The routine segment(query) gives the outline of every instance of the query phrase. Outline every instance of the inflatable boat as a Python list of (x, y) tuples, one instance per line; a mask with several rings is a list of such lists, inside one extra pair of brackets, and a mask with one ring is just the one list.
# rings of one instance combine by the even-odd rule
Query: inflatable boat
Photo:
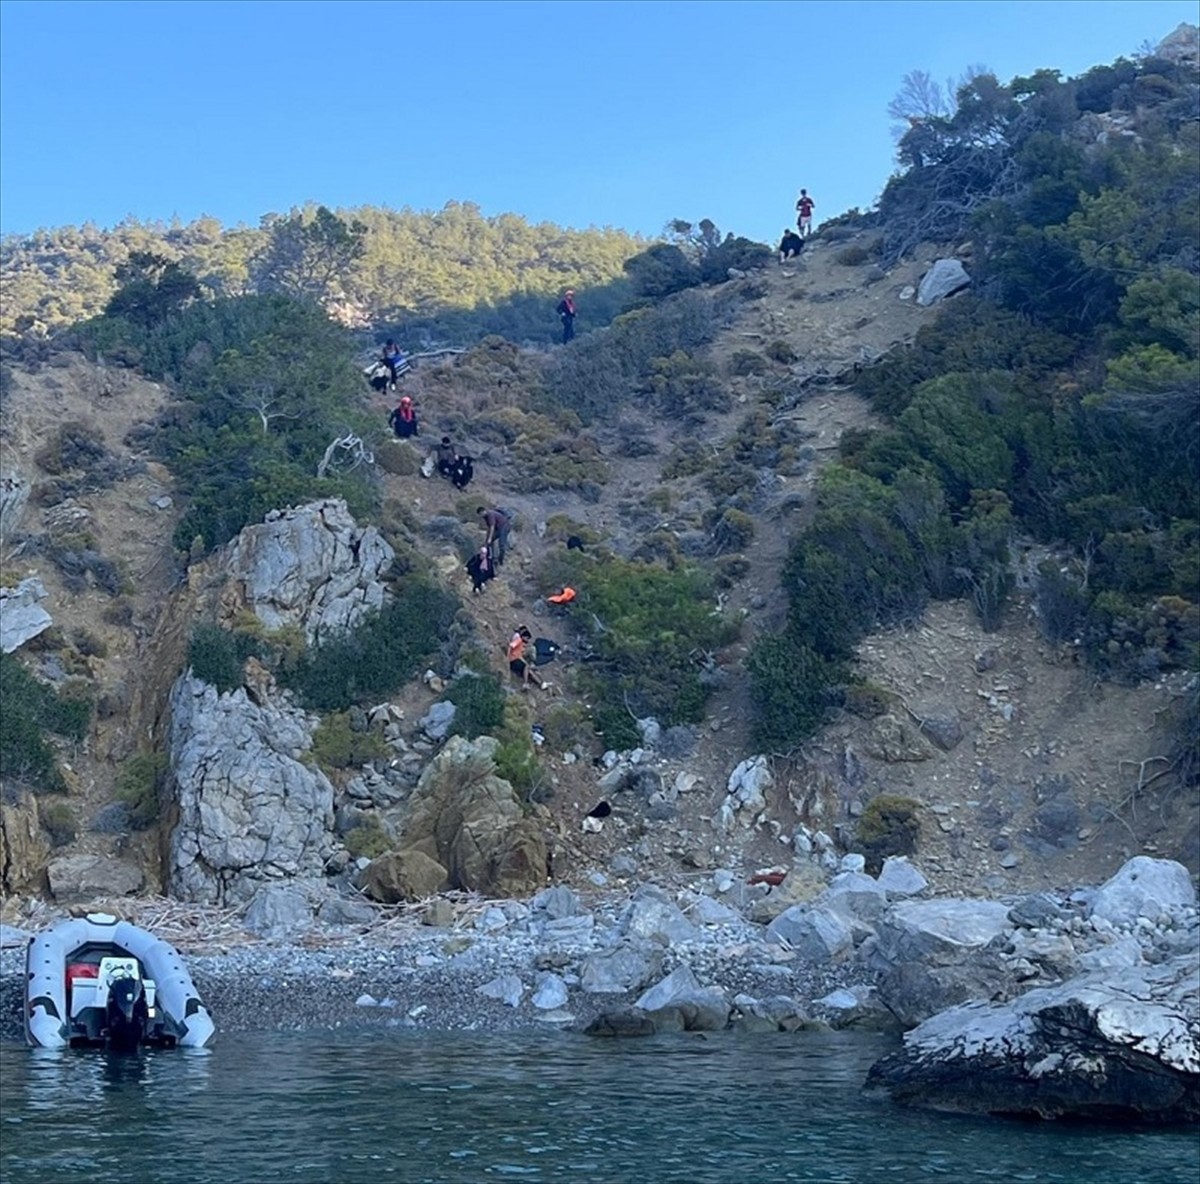
[(83, 918), (66, 920), (30, 940), (28, 947), (25, 1022), (28, 1043), (45, 1048), (90, 1047), (132, 1049), (145, 1045), (164, 1047), (204, 1047), (216, 1029), (176, 949), (147, 931), (104, 913), (92, 913)]

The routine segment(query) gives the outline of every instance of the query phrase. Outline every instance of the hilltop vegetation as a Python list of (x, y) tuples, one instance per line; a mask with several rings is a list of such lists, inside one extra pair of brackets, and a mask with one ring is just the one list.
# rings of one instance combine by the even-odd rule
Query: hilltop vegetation
[(958, 91), (956, 109), (917, 117), (899, 143), (903, 169), (890, 182), (875, 213), (846, 222), (878, 228), (877, 253), (885, 266), (924, 239), (969, 240), (975, 294), (961, 297), (906, 350), (865, 371), (858, 383), (887, 426), (843, 437), (840, 461), (821, 478), (815, 521), (794, 545), (784, 574), (791, 604), (787, 631), (762, 643), (754, 656), (760, 743), (786, 751), (811, 731), (838, 700), (857, 641), (875, 627), (916, 619), (929, 598), (969, 595), (986, 627), (999, 623), (1014, 581), (1014, 543), (1021, 538), (1046, 544), (1056, 554), (1037, 573), (1036, 598), (1041, 626), (1048, 641), (1077, 643), (1101, 676), (1137, 681), (1179, 667), (1195, 669), (1200, 655), (1200, 415), (1200, 211), (1196, 180), (1200, 173), (1200, 91), (1194, 66), (1150, 57), (1097, 68), (1072, 81), (1046, 70), (1002, 85), (989, 73), (973, 77)]
[[(451, 202), (435, 213), (367, 206), (337, 212), (310, 205), (287, 214), (265, 214), (258, 228), (227, 228), (208, 216), (186, 224), (143, 223), (130, 218), (108, 231), (90, 224), (6, 236), (0, 244), (3, 281), (0, 308), (0, 335), (49, 333), (101, 313), (120, 284), (115, 272), (139, 252), (159, 255), (195, 276), (209, 299), (274, 292), (327, 299), (343, 319), (390, 330), (414, 342), (426, 337), (464, 342), (492, 333), (542, 342), (552, 340), (557, 326), (545, 302), (567, 286), (590, 291), (581, 325), (606, 323), (630, 295), (622, 264), (646, 245), (634, 236), (612, 228), (567, 229), (549, 223), (531, 224), (515, 213), (487, 217), (472, 203)], [(307, 245), (330, 266), (295, 269), (296, 251)], [(346, 231), (328, 223), (333, 217)]]

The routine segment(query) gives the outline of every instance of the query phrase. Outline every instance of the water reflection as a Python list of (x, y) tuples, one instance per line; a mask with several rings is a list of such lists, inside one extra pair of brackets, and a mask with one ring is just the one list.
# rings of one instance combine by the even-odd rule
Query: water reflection
[(738, 1184), (758, 1180), (857, 1184), (867, 1179), (1172, 1184), (1200, 1176), (1195, 1140), (1187, 1133), (1148, 1134), (956, 1119), (907, 1111), (862, 1098), (858, 1087), (881, 1044), (847, 1036), (621, 1042), (458, 1035), (426, 1038), (398, 1033), (344, 1036), (321, 1035), (240, 1037), (199, 1052), (149, 1051), (131, 1057), (2, 1048), (0, 1178), (7, 1184), (83, 1179), (95, 1184), (299, 1181), (362, 1184), (387, 1180), (474, 1184), (496, 1177), (592, 1184)]

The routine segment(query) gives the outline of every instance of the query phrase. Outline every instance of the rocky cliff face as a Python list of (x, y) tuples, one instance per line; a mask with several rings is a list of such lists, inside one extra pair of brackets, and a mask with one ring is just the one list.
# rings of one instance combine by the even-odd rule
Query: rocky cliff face
[(170, 840), (169, 887), (173, 894), (184, 900), (229, 905), (246, 903), (263, 882), (319, 876), (332, 847), (333, 787), (324, 774), (304, 763), (315, 720), (284, 701), (253, 702), (244, 688), (223, 694), (187, 673), (180, 677), (171, 693), (170, 753), (179, 817)]
[(385, 589), (380, 579), (394, 559), (394, 552), (374, 526), (358, 527), (342, 500), (327, 500), (272, 513), (262, 524), (245, 528), (230, 547), (225, 561), (229, 582), (224, 602), (250, 609), (269, 630), (298, 625), (315, 645), (358, 624), (368, 612), (382, 608)]

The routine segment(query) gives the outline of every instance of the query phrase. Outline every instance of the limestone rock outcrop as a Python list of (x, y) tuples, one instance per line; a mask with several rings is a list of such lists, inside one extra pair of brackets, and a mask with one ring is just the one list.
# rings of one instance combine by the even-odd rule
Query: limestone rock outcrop
[(134, 895), (143, 887), (144, 877), (140, 869), (121, 859), (103, 855), (86, 853), (60, 857), (50, 862), (47, 871), (51, 895), (59, 904), (84, 903), (101, 898)]
[(358, 624), (365, 615), (384, 606), (384, 586), (381, 579), (394, 558), (394, 551), (374, 526), (359, 528), (343, 500), (329, 499), (269, 514), (263, 523), (244, 528), (231, 546), (226, 560), (231, 584), (225, 607), (251, 610), (269, 630), (290, 626), (301, 627), (310, 643), (319, 643)]
[(541, 823), (524, 809), (511, 785), (496, 775), (493, 758), (499, 742), (486, 735), (473, 741), (453, 736), (425, 768), (408, 802), (390, 819), (401, 836), (398, 848), (421, 847), (447, 870), (451, 887), (495, 895), (530, 895), (545, 885), (548, 852)]
[(903, 1050), (876, 1063), (866, 1084), (884, 1089), (898, 1101), (958, 1112), (1172, 1122), (1196, 1121), (1200, 1116), (1200, 964), (1189, 954), (1157, 965), (1091, 973), (1050, 988), (1033, 990), (1005, 1005), (971, 1003), (937, 1014), (906, 1035)]
[(333, 787), (324, 774), (302, 761), (311, 743), (312, 718), (286, 702), (254, 702), (243, 688), (225, 693), (185, 672), (171, 692), (170, 755), (179, 816), (170, 838), (169, 879), (171, 893), (183, 900), (228, 905), (248, 902), (264, 882), (319, 877), (333, 846)]
[(26, 790), (13, 793), (11, 801), (0, 799), (0, 888), (6, 893), (16, 893), (36, 888), (42, 880), (49, 848), (44, 832), (40, 828), (36, 798)]
[(30, 576), (13, 587), (0, 587), (0, 650), (7, 654), (12, 652), (29, 640), (45, 631), (53, 624), (52, 616), (38, 603), (46, 598), (47, 591), (41, 580)]

